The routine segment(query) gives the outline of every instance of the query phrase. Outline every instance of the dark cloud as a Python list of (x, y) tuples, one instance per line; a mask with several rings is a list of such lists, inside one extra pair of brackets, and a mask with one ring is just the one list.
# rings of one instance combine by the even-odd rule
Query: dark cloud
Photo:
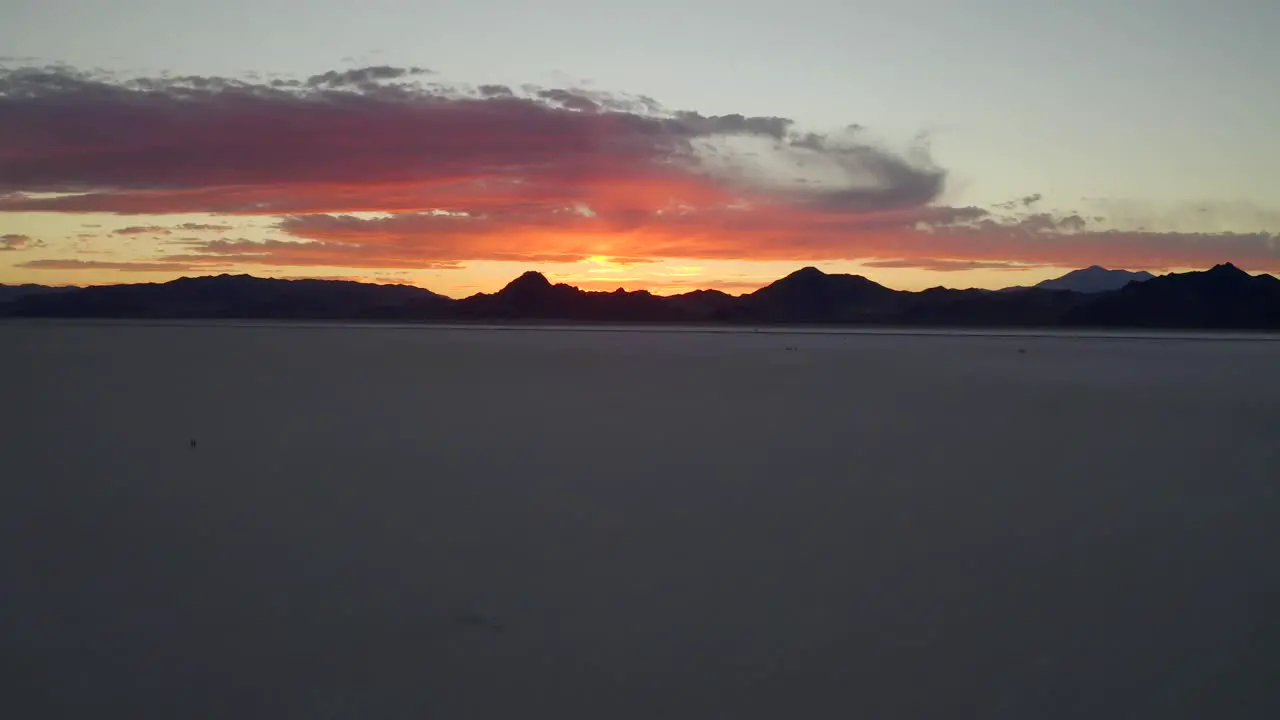
[(704, 116), (696, 112), (678, 111), (666, 125), (671, 128), (678, 128), (678, 133), (691, 136), (738, 135), (756, 135), (769, 137), (778, 140), (785, 139), (795, 122), (787, 118), (777, 117), (749, 117), (738, 114), (711, 116)]
[(307, 86), (315, 88), (339, 88), (352, 87), (365, 88), (373, 86), (382, 81), (429, 74), (429, 70), (417, 67), (405, 68), (398, 68), (383, 65), (341, 71), (329, 71), (325, 73), (311, 76), (306, 82)]
[[(936, 199), (944, 188), (946, 173), (929, 161), (923, 147), (917, 147), (911, 155), (896, 153), (861, 139), (856, 133), (847, 132), (837, 135), (806, 134), (793, 136), (785, 143), (780, 143), (769, 149), (772, 158), (797, 168), (818, 170), (823, 179), (784, 186), (775, 185), (774, 193), (791, 201), (824, 210), (857, 214), (922, 207)], [(730, 158), (722, 167), (729, 167), (728, 174), (712, 172), (726, 182), (740, 184), (740, 163)], [(766, 132), (762, 127), (763, 137), (782, 129), (780, 125)]]
[(193, 223), (189, 222), (170, 227), (156, 225), (136, 226), (130, 226), (113, 230), (112, 235), (170, 235), (174, 230), (196, 232), (204, 231), (221, 232), (232, 229), (230, 225), (209, 223)]
[(1062, 216), (1057, 219), (1057, 225), (1056, 230), (1064, 232), (1082, 232), (1086, 230), (1087, 221), (1078, 214), (1073, 213), (1068, 215)]
[(157, 234), (170, 234), (171, 231), (167, 228), (160, 226), (129, 226), (112, 231), (112, 234), (129, 236), (134, 235)]
[(14, 251), (42, 247), (44, 243), (24, 234), (4, 234), (0, 236), (0, 251)]
[(560, 105), (568, 109), (586, 112), (594, 112), (600, 109), (596, 103), (585, 96), (561, 89), (550, 89), (536, 92), (538, 97)]
[(988, 210), (974, 206), (953, 207), (947, 206), (931, 206), (920, 211), (916, 216), (917, 222), (929, 226), (972, 226), (979, 221), (990, 219), (992, 215)]
[[(354, 245), (350, 243), (329, 243), (317, 241), (287, 241), (277, 240), (255, 241), (244, 239), (221, 239), (187, 243), (189, 252), (164, 256), (158, 259), (163, 262), (190, 263), (251, 264), (265, 266), (314, 266), (364, 268), (457, 269), (461, 267), (458, 259), (441, 259), (419, 255), (411, 245)], [(543, 256), (538, 259), (545, 262), (564, 261), (558, 256)], [(520, 259), (512, 256), (491, 259)]]
[[(561, 194), (591, 194), (591, 188), (662, 176), (691, 186), (702, 161), (692, 141), (747, 136), (778, 140), (791, 137), (793, 122), (787, 118), (668, 112), (649, 99), (557, 89), (511, 94), (413, 82), (414, 70), (379, 67), (314, 75), (305, 82), (276, 80), (266, 83), (215, 77), (134, 78), (122, 81), (64, 68), (0, 70), (0, 192), (9, 193), (0, 210), (42, 210), (72, 212), (290, 212), (280, 198), (311, 199), (311, 208), (332, 211), (381, 210), (388, 197), (403, 210), (430, 210), (436, 190), (467, 183), (538, 184), (561, 187)], [(881, 203), (928, 202), (941, 190), (942, 174), (876, 148), (822, 146), (808, 150), (873, 181), (840, 189), (829, 198), (851, 210), (877, 209)], [(351, 196), (364, 192), (356, 203), (324, 207), (331, 194)], [(78, 193), (51, 199), (12, 193)]]
[(1040, 201), (1043, 196), (1039, 193), (1035, 193), (1026, 196), (994, 205), (995, 208), (1006, 210), (1016, 210), (1030, 207)]

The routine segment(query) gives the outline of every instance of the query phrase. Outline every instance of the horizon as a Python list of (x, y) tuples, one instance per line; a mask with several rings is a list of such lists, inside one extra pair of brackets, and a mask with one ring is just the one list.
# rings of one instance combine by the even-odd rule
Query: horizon
[(1013, 9), (991, 0), (961, 8), (934, 0), (909, 12), (880, 1), (849, 8), (823, 0), (805, 0), (785, 18), (758, 4), (726, 6), (715, 0), (628, 9), (618, 17), (572, 0), (534, 10), (503, 0), (467, 8), (425, 10), (377, 0), (352, 8), (320, 3), (304, 25), (276, 2), (91, 3), (18, 1), (15, 21), (0, 29), (0, 102), (0, 284), (83, 285), (148, 282), (226, 273), (415, 285), (455, 298), (495, 290), (528, 268), (584, 290), (647, 290), (661, 296), (705, 288), (741, 295), (806, 264), (904, 290), (1027, 286), (1091, 265), (1164, 273), (1206, 269), (1224, 258), (1252, 274), (1280, 272), (1280, 154), (1266, 119), (1280, 114), (1265, 71), (1280, 14), (1275, 4), (1237, 0), (1226, 13), (1188, 4), (1033, 3)]
[[(942, 285), (912, 290), (885, 285), (868, 276), (855, 273), (832, 273), (812, 265), (800, 267), (763, 283), (759, 286), (735, 291), (709, 287), (685, 287), (673, 292), (659, 292), (644, 288), (627, 288), (623, 286), (608, 288), (591, 288), (557, 280), (551, 275), (537, 268), (525, 270), (490, 290), (481, 290), (465, 295), (453, 295), (414, 283), (352, 277), (313, 276), (278, 277), (242, 272), (222, 272), (179, 276), (165, 280), (147, 280), (85, 284), (46, 284), (45, 287), (73, 288), (82, 289), (120, 285), (147, 284), (164, 284), (182, 280), (190, 280), (206, 278), (243, 277), (267, 280), (345, 282), (374, 285), (415, 287), (454, 300), (461, 300), (474, 295), (496, 293), (525, 276), (536, 275), (553, 285), (564, 285), (586, 292), (607, 293), (622, 290), (628, 292), (645, 292), (660, 298), (700, 291), (718, 291), (734, 297), (742, 297), (778, 281), (807, 270), (815, 270), (825, 275), (850, 275), (871, 281), (898, 292), (918, 292), (940, 288), (959, 291), (1016, 289), (1034, 287), (1012, 285), (998, 288), (956, 287)], [(1068, 271), (1049, 280), (1060, 279), (1068, 274), (1092, 270), (1138, 274), (1145, 272), (1091, 265)], [(1207, 268), (1184, 272), (1203, 272), (1219, 267), (1241, 268), (1229, 261), (1224, 261)], [(1154, 278), (1173, 273), (1148, 273)], [(0, 283), (0, 286), (14, 287), (21, 284)], [(1250, 275), (1275, 275), (1271, 273), (1246, 273)]]

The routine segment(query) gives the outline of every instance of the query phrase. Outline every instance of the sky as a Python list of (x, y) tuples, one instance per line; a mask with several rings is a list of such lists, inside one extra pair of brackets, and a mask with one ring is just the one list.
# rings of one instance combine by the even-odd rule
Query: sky
[(705, 286), (743, 293), (804, 265), (859, 274), (898, 289), (1023, 286), (1090, 264), (1158, 272), (1200, 269), (1228, 261), (1252, 272), (1280, 272), (1280, 50), (1280, 4), (1272, 0), (1087, 0), (751, 1), (662, 0), (624, 5), (573, 0), (471, 0), (464, 2), (222, 0), (0, 0), (0, 283), (86, 284), (148, 282), (223, 272), (410, 283), (455, 296), (494, 290), (527, 269), (588, 289), (638, 288), (666, 294)]

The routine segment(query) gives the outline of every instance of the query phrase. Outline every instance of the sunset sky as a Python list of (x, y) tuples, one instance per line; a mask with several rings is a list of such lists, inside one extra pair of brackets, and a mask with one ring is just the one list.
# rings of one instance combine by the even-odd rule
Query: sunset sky
[(896, 289), (1026, 285), (1089, 264), (1161, 272), (1231, 262), (1253, 272), (1280, 272), (1280, 49), (1280, 3), (1275, 0), (970, 0), (795, 0), (784, 4), (723, 0), (663, 0), (625, 4), (568, 0), (472, 0), (468, 2), (240, 0), (2, 0), (0, 79), (0, 283), (86, 284), (153, 281), (224, 272), (414, 283), (455, 297), (494, 289), (529, 268), (588, 289), (642, 288), (665, 293), (706, 286), (742, 293), (804, 265), (862, 274)]

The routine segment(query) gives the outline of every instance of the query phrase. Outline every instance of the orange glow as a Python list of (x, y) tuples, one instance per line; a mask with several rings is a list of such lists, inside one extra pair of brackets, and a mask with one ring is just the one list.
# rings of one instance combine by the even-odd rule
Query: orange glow
[[(0, 107), (0, 217), (17, 220), (0, 265), (11, 276), (29, 276), (33, 271), (184, 273), (238, 271), (290, 272), (323, 267), (325, 274), (363, 276), (369, 271), (456, 272), (483, 262), (594, 267), (581, 281), (675, 290), (685, 285), (639, 267), (659, 261), (687, 265), (713, 263), (856, 264), (891, 274), (906, 270), (958, 273), (1091, 265), (1154, 270), (1208, 266), (1226, 260), (1252, 271), (1280, 271), (1280, 238), (1267, 231), (1247, 234), (1116, 230), (1102, 218), (1032, 210), (1039, 194), (985, 208), (940, 205), (947, 174), (920, 148), (892, 151), (854, 135), (798, 133), (784, 117), (704, 116), (597, 93), (560, 90), (489, 96), (440, 84), (399, 86), (390, 94), (366, 85), (326, 89), (239, 84), (233, 93), (219, 84), (152, 78), (142, 89), (86, 74), (66, 83), (50, 71), (23, 79), (25, 91)], [(22, 219), (49, 216), (121, 220), (97, 233), (47, 231)], [(709, 272), (700, 282), (754, 282)], [(83, 133), (84, 117), (99, 118), (92, 134)], [(39, 133), (28, 121), (41, 117)]]

